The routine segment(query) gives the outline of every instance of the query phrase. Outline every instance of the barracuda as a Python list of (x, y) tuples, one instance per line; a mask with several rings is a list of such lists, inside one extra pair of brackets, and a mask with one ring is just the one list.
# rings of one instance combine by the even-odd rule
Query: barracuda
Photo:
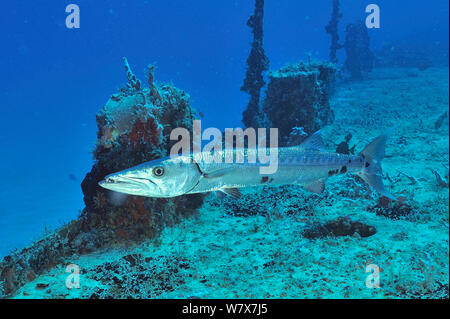
[(262, 165), (268, 165), (257, 160), (249, 162), (249, 158), (258, 158), (256, 149), (237, 149), (220, 151), (219, 157), (244, 158), (242, 163), (210, 162), (211, 154), (208, 152), (155, 160), (107, 176), (98, 184), (107, 189), (127, 194), (150, 197), (173, 197), (187, 194), (220, 191), (235, 197), (240, 197), (239, 188), (267, 185), (275, 186), (289, 184), (300, 185), (311, 192), (320, 193), (325, 189), (325, 179), (338, 174), (353, 173), (357, 174), (361, 177), (381, 195), (395, 199), (385, 188), (382, 182), (382, 175), (381, 162), (385, 155), (386, 135), (379, 136), (370, 143), (357, 155), (350, 155), (327, 152), (324, 147), (320, 132), (316, 132), (299, 146), (278, 148), (269, 152), (278, 151), (278, 168), (274, 174), (261, 174), (260, 169)]

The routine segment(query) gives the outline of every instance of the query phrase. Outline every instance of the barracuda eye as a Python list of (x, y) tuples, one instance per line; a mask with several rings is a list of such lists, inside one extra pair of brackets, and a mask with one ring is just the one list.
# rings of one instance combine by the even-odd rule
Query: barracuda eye
[(153, 171), (152, 171), (155, 176), (160, 177), (164, 175), (164, 171), (165, 172), (163, 167), (157, 167), (153, 168)]

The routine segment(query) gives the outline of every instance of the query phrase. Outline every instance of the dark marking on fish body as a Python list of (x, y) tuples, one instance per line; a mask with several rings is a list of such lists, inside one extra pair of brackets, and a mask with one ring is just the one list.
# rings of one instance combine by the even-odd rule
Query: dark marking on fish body
[(347, 168), (345, 165), (341, 167), (340, 173), (342, 173), (342, 174), (347, 172)]
[(366, 162), (365, 165), (366, 168), (370, 166), (370, 163), (368, 162)]
[(265, 183), (269, 180), (268, 176), (263, 176), (261, 179), (261, 183)]

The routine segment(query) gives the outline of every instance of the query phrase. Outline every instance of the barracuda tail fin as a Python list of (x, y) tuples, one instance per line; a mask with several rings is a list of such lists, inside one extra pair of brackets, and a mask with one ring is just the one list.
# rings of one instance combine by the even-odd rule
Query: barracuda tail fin
[(364, 168), (358, 175), (362, 178), (381, 195), (382, 195), (396, 201), (396, 198), (386, 190), (382, 181), (382, 173), (381, 162), (385, 155), (385, 149), (386, 145), (387, 135), (381, 135), (376, 138), (364, 148), (364, 149), (360, 154), (363, 158), (365, 162)]

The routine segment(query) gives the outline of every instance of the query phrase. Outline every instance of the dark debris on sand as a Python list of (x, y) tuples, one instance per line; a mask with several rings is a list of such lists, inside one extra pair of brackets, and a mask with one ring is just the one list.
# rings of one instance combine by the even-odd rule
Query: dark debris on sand
[(285, 185), (278, 187), (267, 187), (260, 188), (256, 191), (245, 193), (238, 199), (227, 196), (221, 199), (213, 196), (207, 198), (212, 206), (220, 207), (224, 210), (226, 214), (238, 217), (253, 216), (260, 215), (274, 218), (278, 215), (282, 214), (287, 215), (297, 215), (310, 216), (314, 215), (314, 208), (319, 202), (326, 203), (326, 196), (307, 193), (297, 186)]
[(182, 270), (190, 267), (188, 260), (182, 257), (174, 256), (160, 256), (144, 258), (141, 254), (132, 254), (124, 256), (119, 260), (104, 263), (92, 269), (86, 271), (88, 277), (105, 284), (105, 288), (97, 287), (92, 294), (85, 297), (93, 299), (101, 298), (106, 299), (111, 298), (116, 299), (153, 298), (158, 297), (162, 292), (172, 291), (185, 282)]
[(352, 236), (356, 233), (361, 237), (368, 237), (374, 235), (376, 231), (375, 227), (365, 224), (359, 221), (353, 221), (347, 217), (338, 217), (338, 218), (321, 223), (314, 224), (310, 226), (303, 231), (303, 237), (310, 239), (329, 237), (346, 236)]
[(416, 221), (424, 218), (429, 215), (429, 212), (423, 211), (413, 205), (406, 202), (400, 200), (394, 201), (387, 198), (383, 196), (380, 196), (376, 204), (368, 207), (367, 206), (367, 210), (371, 212), (375, 212), (376, 215), (381, 216), (388, 218), (392, 220), (398, 220), (403, 219), (411, 221)]

